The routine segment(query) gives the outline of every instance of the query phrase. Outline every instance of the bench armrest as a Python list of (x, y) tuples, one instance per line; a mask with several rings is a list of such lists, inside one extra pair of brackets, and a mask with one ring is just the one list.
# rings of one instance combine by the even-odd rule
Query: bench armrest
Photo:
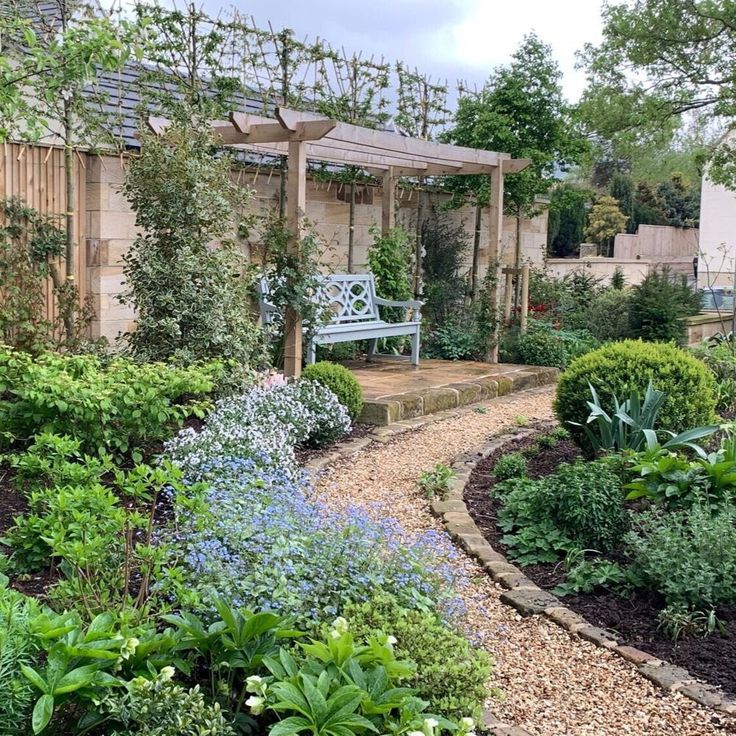
[(417, 300), (406, 300), (402, 301), (390, 300), (378, 297), (376, 296), (375, 301), (378, 306), (393, 307), (401, 307), (413, 310), (412, 311), (412, 321), (417, 322), (421, 321), (421, 307), (423, 306), (424, 302)]

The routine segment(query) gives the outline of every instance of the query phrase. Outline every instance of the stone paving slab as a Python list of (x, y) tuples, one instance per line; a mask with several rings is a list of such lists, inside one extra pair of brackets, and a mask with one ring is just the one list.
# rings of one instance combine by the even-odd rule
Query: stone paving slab
[(513, 392), (544, 386), (556, 381), (559, 373), (556, 368), (527, 366), (511, 364), (493, 364), (464, 361), (423, 360), (417, 368), (404, 362), (381, 361), (370, 363), (353, 361), (346, 364), (361, 385), (365, 400), (365, 406), (359, 421), (380, 426), (384, 426), (458, 408)]

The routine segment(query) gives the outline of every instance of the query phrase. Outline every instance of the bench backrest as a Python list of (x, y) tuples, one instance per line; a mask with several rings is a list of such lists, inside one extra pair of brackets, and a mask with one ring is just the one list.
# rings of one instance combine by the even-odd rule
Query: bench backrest
[[(320, 287), (312, 300), (324, 306), (330, 316), (330, 322), (340, 324), (362, 322), (379, 321), (380, 317), (376, 300), (375, 283), (373, 274), (336, 274), (319, 277)], [(275, 316), (272, 310), (264, 309), (264, 302), (269, 302), (270, 286), (268, 279), (262, 277), (260, 284), (261, 316), (264, 324), (270, 324)]]

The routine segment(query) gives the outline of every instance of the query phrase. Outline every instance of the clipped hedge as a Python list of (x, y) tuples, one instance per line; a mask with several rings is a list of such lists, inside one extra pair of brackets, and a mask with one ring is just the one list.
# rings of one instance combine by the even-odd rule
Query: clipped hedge
[(331, 390), (337, 397), (339, 401), (348, 411), (350, 418), (354, 421), (360, 414), (364, 404), (362, 389), (357, 380), (349, 370), (340, 364), (323, 361), (305, 367), (302, 375), (304, 379), (316, 381)]
[(629, 340), (604, 346), (574, 360), (559, 379), (554, 409), (558, 419), (579, 444), (584, 444), (584, 436), (581, 428), (569, 424), (573, 422), (585, 424), (590, 413), (587, 403), (591, 398), (589, 383), (594, 386), (604, 407), (612, 407), (614, 394), (620, 399), (629, 395), (632, 390), (638, 390), (643, 397), (650, 379), (655, 388), (665, 392), (666, 398), (659, 416), (659, 427), (676, 432), (711, 423), (715, 413), (715, 383), (711, 373), (704, 364), (685, 351), (671, 344), (656, 343)]

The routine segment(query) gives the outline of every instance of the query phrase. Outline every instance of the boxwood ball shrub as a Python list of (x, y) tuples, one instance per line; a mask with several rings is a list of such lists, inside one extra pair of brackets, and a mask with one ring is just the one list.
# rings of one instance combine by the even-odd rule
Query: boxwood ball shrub
[(511, 452), (499, 459), (496, 463), (493, 469), (493, 474), (498, 481), (522, 477), (526, 474), (527, 466), (527, 458), (520, 452)]
[(613, 396), (626, 397), (635, 389), (643, 396), (650, 381), (654, 387), (667, 395), (659, 416), (659, 427), (676, 433), (713, 422), (715, 410), (715, 383), (712, 374), (704, 364), (682, 349), (670, 344), (626, 340), (599, 348), (574, 360), (559, 379), (554, 407), (557, 418), (579, 444), (585, 446), (585, 438), (581, 427), (573, 426), (571, 422), (585, 424), (590, 413), (587, 403), (590, 399), (589, 383), (597, 390), (603, 406), (613, 407)]
[(478, 717), (484, 700), (487, 696), (486, 684), (491, 674), (491, 660), (485, 650), (474, 648), (467, 639), (429, 612), (404, 608), (393, 595), (382, 593), (363, 603), (351, 604), (344, 609), (344, 616), (348, 620), (352, 632), (358, 637), (368, 637), (376, 632), (395, 637), (394, 651), (399, 659), (409, 659), (418, 666), (409, 680), (410, 686), (416, 688), (419, 696), (430, 702), (430, 711), (439, 712), (451, 718)]
[(337, 397), (340, 402), (348, 411), (350, 418), (354, 421), (361, 413), (363, 406), (363, 397), (362, 388), (352, 373), (344, 366), (326, 361), (322, 361), (308, 366), (304, 369), (302, 377), (307, 380), (313, 380), (330, 389)]

